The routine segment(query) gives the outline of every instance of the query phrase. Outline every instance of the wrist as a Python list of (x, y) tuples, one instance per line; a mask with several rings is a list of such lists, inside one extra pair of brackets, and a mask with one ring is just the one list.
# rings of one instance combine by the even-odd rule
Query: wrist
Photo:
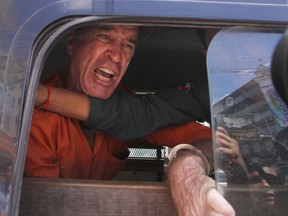
[[(193, 146), (188, 144), (180, 144), (176, 146), (170, 151), (168, 158), (169, 160), (168, 169), (169, 167), (173, 161), (182, 159), (183, 160), (186, 158), (193, 160), (193, 163), (189, 163), (188, 166), (191, 166), (195, 164), (198, 165), (202, 165), (201, 167), (203, 168), (206, 175), (209, 175), (210, 171), (210, 166), (208, 161), (204, 154), (199, 150)], [(182, 161), (183, 164), (185, 161)]]
[(44, 102), (45, 102), (45, 101), (47, 97), (47, 89), (45, 85), (41, 84), (39, 84), (37, 90), (35, 100), (35, 105), (38, 106)]
[(37, 109), (47, 109), (49, 107), (50, 103), (51, 90), (51, 86), (49, 84), (45, 86), (41, 84), (38, 86), (36, 99), (35, 102), (36, 107), (37, 105)]

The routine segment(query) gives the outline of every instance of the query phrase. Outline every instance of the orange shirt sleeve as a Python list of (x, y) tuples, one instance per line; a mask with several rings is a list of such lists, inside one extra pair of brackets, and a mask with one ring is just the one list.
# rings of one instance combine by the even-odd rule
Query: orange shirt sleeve
[(177, 144), (186, 143), (191, 144), (199, 140), (206, 139), (212, 139), (212, 133), (211, 128), (208, 127), (200, 124), (196, 122), (190, 122), (180, 126), (170, 127), (158, 130), (155, 132), (143, 138), (146, 140), (153, 143), (160, 145), (165, 145), (169, 147), (173, 147), (177, 145)]
[(59, 178), (59, 166), (57, 158), (56, 149), (56, 143), (54, 140), (53, 132), (54, 128), (51, 121), (40, 111), (34, 110), (32, 122), (30, 132), (30, 136), (27, 150), (25, 166), (24, 171), (24, 176), (42, 177)]

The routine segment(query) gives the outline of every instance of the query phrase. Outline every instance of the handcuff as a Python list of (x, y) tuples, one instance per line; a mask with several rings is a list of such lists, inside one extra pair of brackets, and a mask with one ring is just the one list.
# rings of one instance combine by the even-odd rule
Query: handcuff
[(205, 171), (206, 175), (209, 175), (210, 171), (210, 166), (208, 161), (204, 154), (199, 150), (193, 146), (189, 144), (180, 144), (176, 146), (169, 152), (168, 159), (170, 163), (173, 159), (177, 158), (177, 156), (182, 155), (188, 153), (188, 152), (198, 156), (202, 159), (205, 167)]

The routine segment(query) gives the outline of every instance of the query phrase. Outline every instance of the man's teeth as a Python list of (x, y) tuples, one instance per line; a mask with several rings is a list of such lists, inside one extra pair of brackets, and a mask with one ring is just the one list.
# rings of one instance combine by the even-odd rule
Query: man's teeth
[(101, 68), (93, 70), (96, 72), (96, 75), (100, 80), (105, 81), (109, 81), (112, 77), (113, 79), (114, 73), (115, 72), (111, 70), (106, 68)]
[(96, 74), (96, 75), (100, 80), (105, 81), (109, 81), (110, 78), (105, 77), (97, 73)]
[(112, 76), (114, 76), (114, 71), (111, 70), (106, 68), (100, 68), (101, 71), (111, 75)]

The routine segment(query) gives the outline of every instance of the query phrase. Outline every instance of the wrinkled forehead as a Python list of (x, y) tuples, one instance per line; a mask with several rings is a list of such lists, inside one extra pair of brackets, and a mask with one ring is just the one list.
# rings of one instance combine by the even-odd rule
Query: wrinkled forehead
[(116, 31), (117, 29), (121, 29), (125, 30), (134, 31), (136, 34), (138, 30), (138, 26), (126, 25), (119, 25), (99, 24), (100, 25), (95, 25), (94, 27), (101, 30), (110, 31)]
[(77, 30), (76, 31), (78, 35), (89, 32), (89, 33), (93, 33), (95, 31), (112, 32), (120, 32), (125, 35), (126, 34), (130, 39), (135, 41), (136, 42), (138, 35), (138, 26), (124, 25), (116, 25), (102, 24), (98, 24), (96, 25), (92, 25), (81, 28)]

